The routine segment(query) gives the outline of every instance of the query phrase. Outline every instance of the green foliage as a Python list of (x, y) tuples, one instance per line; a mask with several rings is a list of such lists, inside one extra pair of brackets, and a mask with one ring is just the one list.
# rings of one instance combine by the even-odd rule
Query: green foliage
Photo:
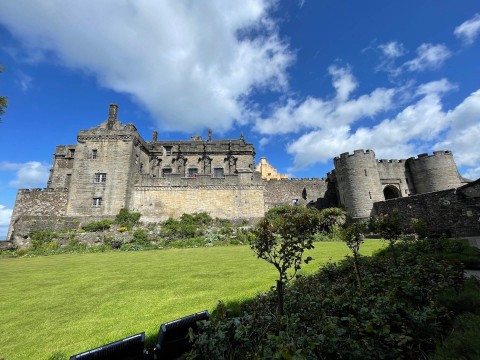
[(428, 236), (428, 226), (427, 222), (423, 219), (419, 219), (413, 218), (411, 220), (411, 225), (414, 232), (417, 235), (421, 238), (424, 238)]
[(480, 337), (478, 336), (480, 329), (480, 315), (466, 313), (459, 316), (454, 323), (453, 329), (448, 337), (437, 348), (432, 360), (470, 359), (480, 359)]
[(474, 277), (466, 280), (462, 289), (449, 288), (442, 292), (439, 296), (440, 303), (456, 314), (460, 314), (464, 312), (468, 312), (480, 315), (480, 283)]
[(346, 244), (352, 252), (354, 254), (358, 254), (360, 246), (364, 240), (364, 235), (367, 229), (367, 225), (364, 223), (355, 223), (350, 225), (345, 229), (341, 233), (341, 238)]
[(147, 231), (144, 229), (136, 229), (133, 234), (133, 242), (137, 244), (141, 244), (145, 245), (149, 243), (150, 243), (150, 239), (149, 239)]
[(123, 227), (130, 229), (138, 223), (141, 216), (142, 215), (138, 212), (131, 212), (127, 209), (126, 208), (122, 208), (116, 216), (115, 221), (115, 223)]
[(57, 233), (55, 231), (51, 230), (38, 230), (30, 233), (29, 236), (31, 239), (32, 248), (35, 249), (40, 249), (45, 246), (46, 243), (50, 243), (51, 242), (57, 237)]
[[(253, 235), (250, 240), (250, 248), (255, 251), (257, 256), (271, 264), (277, 269), (279, 276), (277, 283), (278, 302), (277, 307), (280, 314), (283, 314), (283, 284), (292, 279), (301, 268), (303, 252), (308, 249), (313, 249), (313, 235), (318, 231), (319, 225), (319, 221), (318, 210), (296, 206), (283, 206), (270, 209), (265, 216), (256, 226), (253, 231)], [(288, 269), (293, 269), (292, 273), (288, 274)], [(306, 262), (310, 261), (311, 257), (307, 257)]]
[(367, 229), (367, 223), (354, 223), (349, 226), (341, 232), (341, 236), (342, 240), (346, 243), (347, 247), (352, 251), (354, 258), (354, 268), (357, 279), (358, 285), (361, 289), (362, 285), (361, 277), (359, 270), (358, 259), (359, 249), (364, 240), (364, 234)]
[(337, 228), (339, 228), (345, 225), (347, 219), (347, 215), (344, 209), (338, 208), (327, 208), (320, 211), (320, 227), (321, 231), (325, 233), (329, 233), (333, 232)]
[(396, 267), (398, 264), (394, 246), (397, 240), (401, 238), (402, 232), (400, 226), (400, 222), (397, 213), (392, 213), (386, 215), (382, 214), (375, 219), (374, 221), (376, 232), (389, 242), (394, 264)]
[(438, 295), (447, 289), (461, 287), (462, 269), (455, 265), (429, 256), (418, 244), (409, 244), (422, 256), (412, 257), (410, 252), (399, 252), (398, 260), (402, 266), (394, 269), (386, 257), (360, 258), (363, 280), (363, 291), (359, 292), (354, 289), (353, 261), (349, 260), (326, 266), (317, 274), (299, 278), (285, 290), (285, 309), (289, 316), (277, 316), (270, 311), (276, 304), (276, 293), (270, 292), (236, 306), (236, 311), (230, 311), (222, 305), (216, 309), (210, 321), (201, 323), (199, 334), (191, 334), (194, 340), (194, 348), (189, 357), (199, 359), (252, 359), (275, 358), (332, 359), (411, 359), (423, 358), (433, 350), (435, 340), (443, 336), (451, 321), (451, 313), (439, 300)]
[(90, 222), (82, 226), (82, 230), (89, 232), (98, 232), (102, 231), (109, 230), (111, 225), (115, 222), (114, 221), (106, 219), (105, 220), (95, 221)]
[[(265, 216), (256, 226), (253, 231), (254, 235), (250, 241), (250, 247), (254, 250), (258, 257), (274, 265), (279, 273), (280, 281), (289, 281), (301, 267), (302, 257), (304, 250), (313, 248), (313, 235), (318, 230), (319, 224), (318, 210), (294, 206), (283, 206), (270, 209)], [(287, 270), (293, 267), (293, 273), (288, 275)]]
[(186, 239), (202, 235), (202, 231), (198, 228), (197, 224), (193, 222), (191, 217), (187, 216), (187, 217), (182, 216), (181, 220), (177, 220), (172, 218), (167, 219), (163, 225), (162, 228), (161, 236), (169, 240), (170, 241), (174, 241), (180, 239)]

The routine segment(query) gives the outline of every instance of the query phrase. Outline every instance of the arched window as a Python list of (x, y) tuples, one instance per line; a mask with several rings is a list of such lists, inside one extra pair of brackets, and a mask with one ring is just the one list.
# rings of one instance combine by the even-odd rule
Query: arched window
[(396, 187), (392, 185), (389, 185), (385, 187), (383, 192), (384, 194), (385, 200), (394, 199), (400, 197), (400, 192), (397, 187)]
[(302, 197), (305, 201), (307, 198), (307, 192), (305, 187), (302, 192)]

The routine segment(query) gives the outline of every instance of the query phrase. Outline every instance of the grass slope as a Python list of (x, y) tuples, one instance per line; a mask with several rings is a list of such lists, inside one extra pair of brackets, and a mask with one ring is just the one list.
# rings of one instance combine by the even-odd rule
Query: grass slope
[[(0, 259), (0, 356), (6, 360), (25, 359), (48, 359), (53, 353), (61, 352), (69, 356), (145, 330), (147, 336), (156, 336), (160, 324), (205, 309), (213, 309), (219, 299), (227, 301), (251, 297), (272, 287), (277, 274), (272, 265), (256, 258), (248, 246), (235, 246), (188, 249), (174, 249), (159, 251), (95, 253), (28, 258)], [(329, 260), (336, 261), (350, 253), (344, 243), (315, 243), (316, 248), (309, 252), (315, 259), (301, 271), (310, 273)], [(363, 255), (368, 255), (386, 243), (368, 239), (361, 249)]]

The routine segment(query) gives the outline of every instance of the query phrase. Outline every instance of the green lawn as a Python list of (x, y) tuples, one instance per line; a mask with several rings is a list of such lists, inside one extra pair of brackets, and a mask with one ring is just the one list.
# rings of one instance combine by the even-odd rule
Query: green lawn
[[(160, 324), (205, 309), (213, 309), (219, 299), (227, 301), (251, 297), (275, 284), (276, 272), (273, 266), (255, 257), (253, 252), (248, 246), (232, 246), (191, 249), (173, 249), (157, 251), (96, 253), (27, 258), (0, 259), (0, 356), (7, 360), (22, 359), (48, 359), (54, 352), (62, 352), (68, 356), (145, 330), (147, 336), (156, 336)], [(335, 262), (350, 252), (343, 243), (315, 243), (316, 248), (307, 253), (316, 259), (303, 268), (304, 273), (312, 272), (330, 259)], [(362, 254), (369, 255), (374, 250), (384, 246), (384, 242), (376, 240), (367, 240), (361, 249)]]

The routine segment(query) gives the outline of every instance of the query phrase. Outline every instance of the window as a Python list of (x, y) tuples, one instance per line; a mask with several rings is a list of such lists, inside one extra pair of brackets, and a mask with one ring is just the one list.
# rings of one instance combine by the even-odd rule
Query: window
[(214, 168), (214, 170), (213, 177), (218, 178), (223, 178), (224, 176), (224, 169), (222, 168)]
[(95, 178), (94, 182), (97, 183), (105, 183), (106, 181), (106, 173), (97, 173), (95, 174)]
[(166, 146), (164, 147), (165, 151), (165, 155), (167, 156), (171, 156), (172, 154), (172, 146)]
[(75, 149), (69, 149), (69, 157), (73, 158), (75, 154)]
[(140, 163), (140, 170), (139, 168), (140, 173), (143, 173), (143, 163)]
[(101, 197), (97, 197), (92, 199), (92, 206), (96, 207), (100, 207), (102, 203), (102, 199)]
[(367, 170), (365, 169), (364, 168), (365, 176), (367, 176)]
[(162, 175), (164, 178), (166, 174), (172, 174), (172, 169), (170, 168), (166, 168), (162, 169)]
[(189, 168), (188, 171), (188, 177), (194, 178), (196, 177), (198, 173), (198, 169), (196, 168)]
[(97, 149), (93, 149), (91, 152), (91, 154), (90, 158), (93, 159), (97, 159)]

